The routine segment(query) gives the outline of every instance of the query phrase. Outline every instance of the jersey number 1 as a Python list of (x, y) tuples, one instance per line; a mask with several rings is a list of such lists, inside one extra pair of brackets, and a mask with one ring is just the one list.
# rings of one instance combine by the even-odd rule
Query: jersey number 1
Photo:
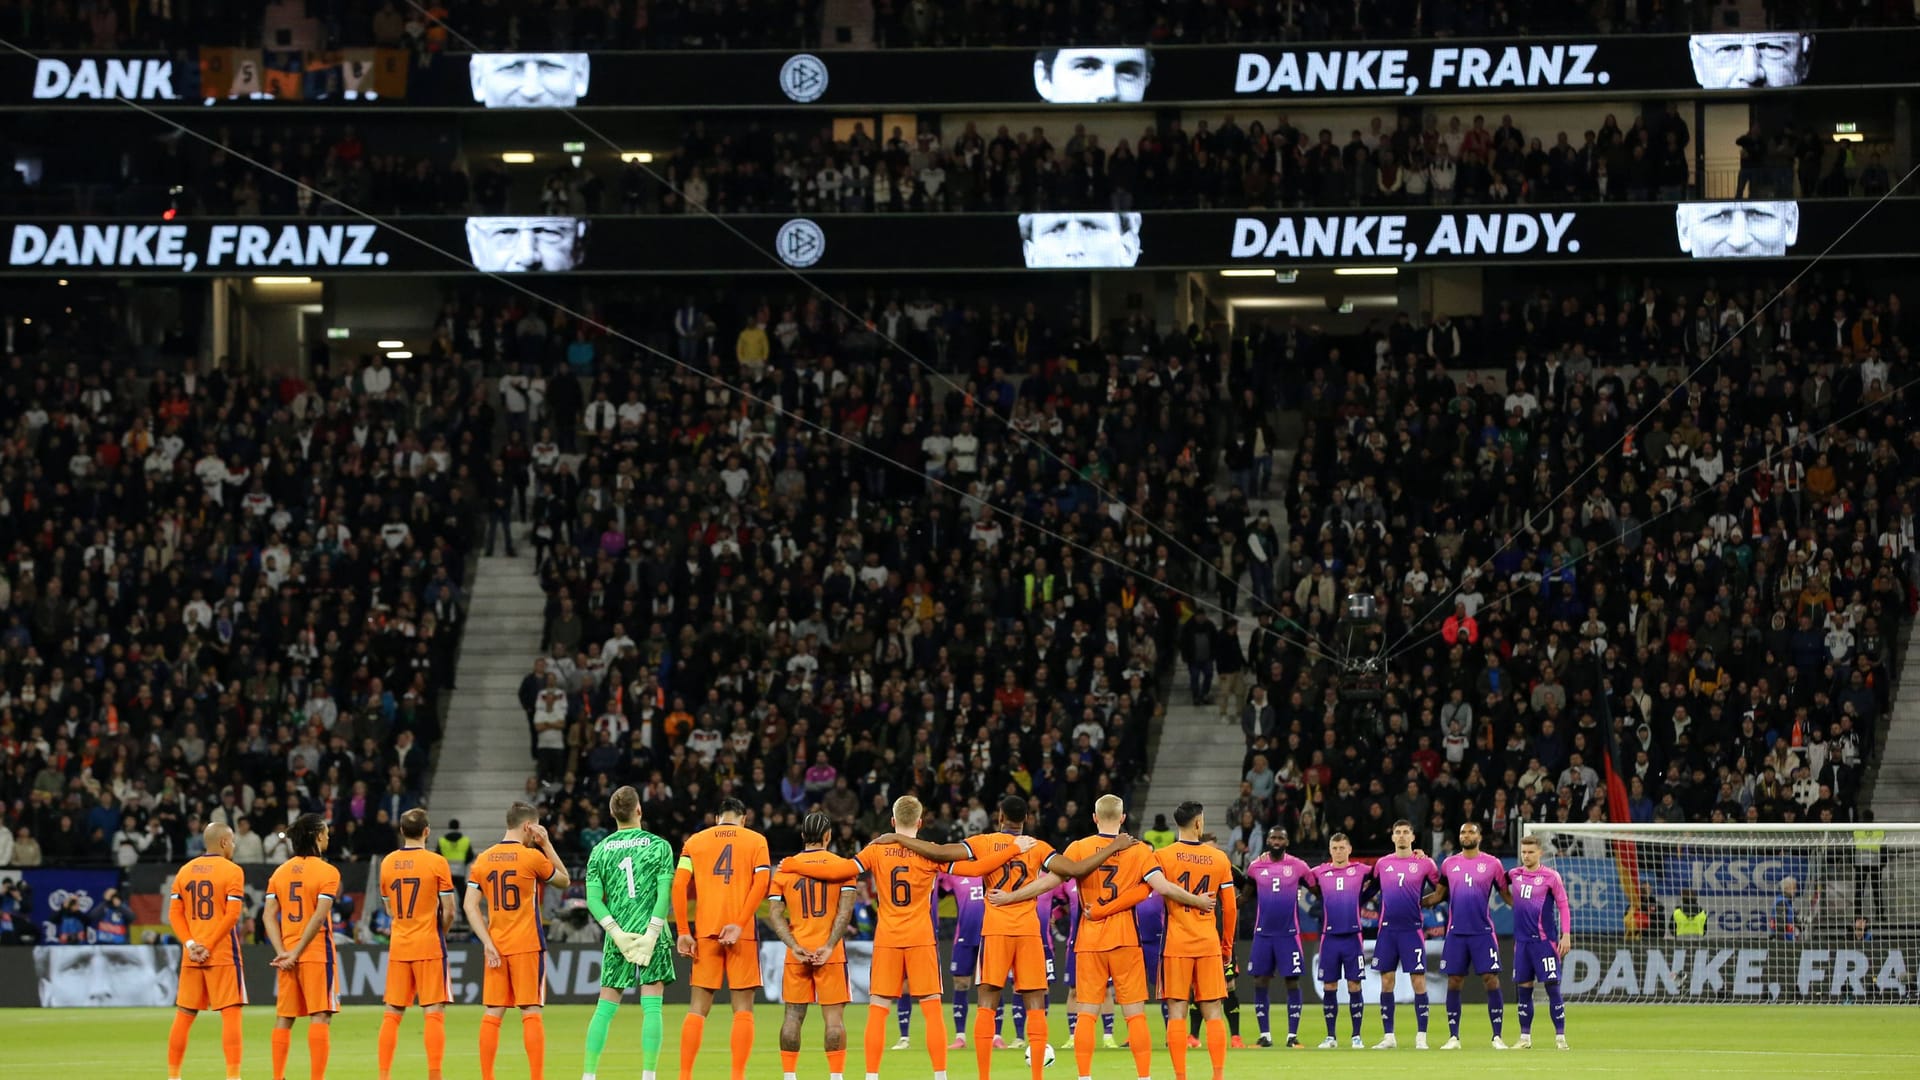
[(631, 856), (627, 856), (618, 864), (625, 874), (628, 895), (631, 900), (637, 895), (637, 887), (633, 869), (633, 860)]

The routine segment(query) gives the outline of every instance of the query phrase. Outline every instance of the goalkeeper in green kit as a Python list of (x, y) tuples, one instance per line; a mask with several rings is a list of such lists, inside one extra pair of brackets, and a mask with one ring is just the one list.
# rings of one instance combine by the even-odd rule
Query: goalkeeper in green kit
[(589, 1026), (582, 1080), (593, 1080), (613, 1019), (625, 991), (639, 985), (642, 1015), (643, 1080), (654, 1080), (664, 1033), (662, 1010), (664, 986), (675, 979), (673, 950), (657, 948), (671, 909), (671, 888), (676, 865), (671, 846), (662, 837), (643, 831), (639, 795), (632, 786), (622, 786), (611, 795), (610, 810), (618, 829), (595, 846), (589, 857), (586, 880), (588, 910), (605, 930), (600, 998)]

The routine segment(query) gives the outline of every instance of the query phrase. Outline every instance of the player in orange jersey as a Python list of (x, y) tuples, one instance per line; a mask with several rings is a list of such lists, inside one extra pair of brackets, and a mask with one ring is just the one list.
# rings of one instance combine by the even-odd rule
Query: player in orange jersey
[[(1150, 1066), (1150, 1040), (1144, 1009), (1149, 987), (1135, 922), (1128, 910), (1154, 891), (1171, 901), (1211, 913), (1215, 902), (1172, 883), (1162, 871), (1150, 846), (1135, 843), (1096, 863), (1079, 877), (1083, 920), (1075, 936), (1075, 1007), (1080, 1017), (1074, 1033), (1074, 1051), (1080, 1080), (1090, 1078), (1096, 1033), (1093, 1019), (1108, 999), (1108, 986), (1125, 1022), (1138, 1077), (1147, 1080)], [(1064, 870), (1107, 848), (1119, 837), (1126, 809), (1120, 797), (1107, 793), (1094, 803), (1096, 834), (1073, 841), (1046, 873), (1017, 892), (990, 891), (988, 903), (999, 906), (1030, 901), (1066, 881)]]
[(506, 815), (507, 829), (503, 840), (482, 852), (471, 862), (464, 912), (475, 937), (482, 945), (486, 961), (480, 1041), (480, 1069), (482, 1080), (493, 1080), (503, 1015), (508, 1007), (520, 1009), (524, 1048), (529, 1060), (531, 1080), (542, 1080), (544, 1073), (545, 942), (541, 927), (542, 898), (546, 885), (565, 890), (572, 878), (555, 853), (545, 828), (537, 823), (538, 811), (526, 802), (514, 802)]
[[(1050, 965), (1035, 902), (1030, 900), (989, 906), (983, 916), (979, 967), (975, 981), (978, 993), (974, 1046), (980, 1080), (990, 1077), (994, 1018), (1002, 989), (1011, 971), (1014, 989), (1022, 995), (1027, 1009), (1028, 1038), (1035, 1051), (1029, 1054), (1033, 1080), (1040, 1080), (1049, 1036), (1045, 1008)], [(1051, 869), (1062, 878), (1081, 876), (1135, 841), (1122, 833), (1085, 858), (1072, 860), (1041, 841), (1005, 860), (988, 882), (991, 891), (1017, 892)], [(990, 860), (1019, 844), (1028, 809), (1025, 799), (1009, 795), (999, 803), (998, 820), (1002, 831), (973, 837), (966, 844), (933, 845), (919, 839), (903, 838), (898, 842), (927, 857), (950, 860), (977, 853), (980, 859)]]
[(389, 1080), (404, 1012), (416, 999), (425, 1012), (425, 1039), (429, 1080), (441, 1080), (445, 1041), (444, 1008), (451, 999), (445, 934), (455, 918), (455, 893), (450, 866), (443, 856), (425, 847), (430, 832), (427, 811), (417, 808), (402, 813), (398, 825), (403, 845), (383, 858), (379, 872), (381, 898), (392, 921), (384, 998), (386, 1006), (378, 1041), (379, 1080)]
[(302, 814), (285, 831), (294, 855), (273, 873), (267, 889), (264, 918), (266, 935), (277, 954), (271, 965), (278, 970), (276, 1021), (272, 1045), (272, 1080), (284, 1080), (295, 1019), (309, 1018), (308, 1039), (311, 1080), (323, 1079), (330, 1047), (330, 1019), (339, 1009), (339, 973), (330, 924), (332, 907), (341, 890), (339, 872), (320, 857), (329, 843), (330, 827), (318, 814)]
[[(752, 1009), (756, 989), (761, 985), (755, 914), (770, 889), (772, 863), (764, 835), (744, 826), (746, 807), (739, 799), (727, 797), (719, 805), (714, 824), (685, 841), (674, 877), (673, 906), (678, 932), (677, 951), (693, 960), (690, 1008), (682, 1026), (680, 1080), (690, 1080), (714, 996), (724, 985), (730, 992), (733, 1015), (731, 1035), (731, 1080), (743, 1080), (754, 1037)], [(698, 901), (690, 923), (689, 899)]]
[[(786, 1013), (780, 1033), (783, 1080), (796, 1080), (801, 1030), (809, 1003), (819, 1003), (825, 1024), (825, 1045), (831, 1080), (843, 1080), (846, 1053), (843, 1011), (850, 998), (843, 940), (853, 911), (856, 888), (851, 882), (835, 887), (822, 880), (802, 876), (783, 867), (771, 885), (768, 924), (789, 950), (785, 965), (782, 992)], [(828, 815), (816, 811), (803, 818), (799, 832), (805, 850), (786, 861), (793, 864), (818, 863), (834, 857), (825, 849), (834, 824)]]
[(947, 1047), (941, 996), (938, 946), (934, 927), (933, 891), (942, 866), (972, 876), (990, 873), (1036, 844), (1025, 836), (987, 860), (972, 860), (972, 842), (925, 848), (960, 856), (964, 861), (946, 864), (909, 849), (905, 844), (917, 837), (923, 814), (921, 801), (910, 795), (895, 799), (892, 815), (895, 832), (871, 841), (853, 860), (830, 856), (784, 860), (781, 872), (836, 883), (851, 881), (862, 874), (869, 875), (878, 912), (870, 980), (870, 1007), (864, 1047), (866, 1080), (878, 1080), (887, 1020), (903, 990), (919, 1001), (928, 1026), (928, 1049), (935, 1080), (947, 1080)]
[(229, 1080), (239, 1077), (243, 1043), (241, 1007), (247, 1003), (240, 949), (239, 922), (243, 915), (245, 886), (243, 870), (232, 861), (235, 842), (231, 827), (215, 822), (204, 829), (203, 840), (206, 854), (187, 863), (176, 874), (169, 897), (168, 922), (183, 951), (174, 1018), (168, 1046), (168, 1080), (179, 1080), (190, 1030), (199, 1010), (210, 1009), (221, 1013), (223, 1047)]
[(1187, 1002), (1198, 1001), (1205, 1024), (1214, 1080), (1222, 1080), (1227, 1048), (1227, 1034), (1222, 1003), (1227, 994), (1225, 964), (1233, 957), (1233, 934), (1238, 921), (1232, 862), (1224, 852), (1199, 840), (1204, 828), (1203, 806), (1190, 800), (1177, 806), (1174, 817), (1178, 838), (1176, 843), (1155, 853), (1161, 871), (1183, 890), (1216, 899), (1221, 917), (1217, 924), (1213, 912), (1182, 905), (1168, 905), (1160, 987), (1170, 1011), (1168, 1042), (1176, 1080), (1186, 1080)]

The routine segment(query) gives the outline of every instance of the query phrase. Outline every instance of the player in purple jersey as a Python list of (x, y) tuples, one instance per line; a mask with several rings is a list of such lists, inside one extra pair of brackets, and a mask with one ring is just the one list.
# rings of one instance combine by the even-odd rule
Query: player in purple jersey
[(1481, 830), (1476, 823), (1468, 822), (1459, 828), (1460, 852), (1447, 858), (1440, 867), (1441, 881), (1425, 903), (1449, 902), (1449, 917), (1443, 953), (1443, 969), (1447, 974), (1447, 1008), (1450, 1037), (1443, 1050), (1460, 1049), (1461, 989), (1469, 966), (1482, 977), (1487, 992), (1493, 1049), (1508, 1049), (1502, 1040), (1503, 1002), (1500, 988), (1498, 946), (1491, 916), (1491, 896), (1496, 889), (1510, 904), (1511, 898), (1505, 873), (1498, 859), (1480, 850)]
[(1159, 979), (1166, 921), (1164, 901), (1156, 891), (1134, 907), (1133, 912), (1148, 985), (1149, 1000), (1159, 1000), (1163, 1019), (1163, 1027), (1168, 1026), (1170, 1021), (1169, 1007), (1160, 993)]
[(1565, 1033), (1565, 1011), (1560, 986), (1560, 965), (1570, 946), (1570, 906), (1564, 882), (1555, 870), (1541, 865), (1542, 846), (1536, 835), (1523, 837), (1520, 847), (1521, 867), (1510, 873), (1509, 880), (1514, 915), (1513, 934), (1517, 1008), (1521, 1034), (1515, 1049), (1531, 1049), (1530, 1031), (1533, 1011), (1533, 987), (1536, 980), (1544, 983), (1556, 1034), (1556, 1048), (1568, 1049)]
[(1302, 860), (1287, 853), (1289, 838), (1285, 828), (1276, 825), (1267, 833), (1265, 850), (1246, 868), (1257, 907), (1248, 970), (1255, 982), (1254, 999), (1260, 1047), (1272, 1046), (1270, 1027), (1271, 982), (1276, 975), (1284, 979), (1287, 992), (1287, 1048), (1299, 1049), (1298, 1029), (1302, 1011), (1300, 978), (1304, 970), (1298, 913), (1298, 890), (1307, 885), (1312, 869)]
[(1414, 830), (1410, 821), (1398, 820), (1391, 829), (1395, 852), (1374, 862), (1374, 876), (1381, 894), (1381, 916), (1372, 964), (1380, 977), (1380, 1004), (1384, 1036), (1374, 1049), (1394, 1049), (1397, 1045), (1395, 1033), (1395, 989), (1398, 972), (1409, 973), (1415, 998), (1417, 1029), (1415, 1049), (1427, 1049), (1429, 1002), (1427, 998), (1423, 900), (1428, 891), (1440, 882), (1439, 870), (1432, 860), (1414, 849)]
[(1345, 833), (1336, 833), (1329, 837), (1330, 861), (1312, 869), (1309, 885), (1321, 898), (1323, 926), (1318, 962), (1327, 1035), (1320, 1049), (1337, 1049), (1336, 1029), (1338, 1012), (1337, 982), (1344, 977), (1348, 990), (1352, 1048), (1364, 1048), (1360, 1032), (1364, 1013), (1361, 966), (1364, 949), (1360, 914), (1363, 893), (1372, 881), (1372, 870), (1367, 864), (1349, 861), (1353, 846)]
[(951, 893), (956, 904), (956, 922), (951, 954), (951, 1003), (955, 1026), (955, 1037), (949, 1048), (956, 1050), (967, 1047), (967, 1018), (972, 996), (972, 976), (976, 966), (981, 937), (982, 918), (985, 910), (984, 887), (981, 878), (942, 872), (937, 878), (936, 890)]

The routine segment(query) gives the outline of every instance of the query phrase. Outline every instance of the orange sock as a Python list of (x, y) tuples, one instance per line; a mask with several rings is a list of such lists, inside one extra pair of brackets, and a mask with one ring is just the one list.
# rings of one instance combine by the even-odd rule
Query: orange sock
[(194, 1014), (176, 1010), (170, 1030), (168, 1044), (168, 1077), (179, 1078), (186, 1051), (190, 1029), (195, 1019)]
[(285, 1080), (286, 1064), (289, 1056), (292, 1037), (291, 1028), (281, 1028), (276, 1026), (272, 1033), (271, 1044), (271, 1058), (272, 1080)]
[(543, 1018), (540, 1013), (522, 1012), (523, 1045), (528, 1058), (530, 1070), (530, 1080), (543, 1080), (544, 1070), (545, 1039)]
[(1214, 1080), (1223, 1080), (1228, 1044), (1227, 1026), (1223, 1017), (1205, 1020), (1207, 1046), (1212, 1066)]
[(989, 1080), (991, 1072), (991, 1057), (995, 1035), (995, 1010), (987, 1009), (983, 1005), (975, 1010), (975, 1016), (973, 1046), (976, 1057), (978, 1080)]
[(389, 1080), (392, 1064), (395, 1056), (401, 1023), (403, 1014), (386, 1009), (383, 1016), (377, 1044), (378, 1080)]
[(880, 1068), (888, 1019), (892, 1011), (886, 1007), (870, 1003), (869, 1010), (869, 1020), (864, 1031), (864, 1070), (869, 1075), (877, 1074)]
[[(695, 1061), (698, 1055), (706, 1018), (690, 1011), (683, 1020), (680, 1050), (680, 1080), (691, 1080)], [(491, 1080), (490, 1076), (482, 1080)]]
[(1045, 1010), (1029, 1008), (1027, 1016), (1027, 1038), (1032, 1048), (1029, 1054), (1031, 1061), (1030, 1068), (1032, 1080), (1041, 1080), (1046, 1062), (1045, 1048), (1049, 1045), (1049, 1029)]
[(435, 1010), (426, 1012), (424, 1040), (427, 1059), (429, 1080), (442, 1080), (442, 1071), (446, 1042), (445, 1019), (444, 1010)]
[(943, 1073), (947, 1070), (948, 1040), (946, 1025), (946, 1012), (944, 1000), (936, 996), (920, 1000), (920, 1007), (926, 1026), (926, 1036), (932, 1070), (936, 1073)]
[(227, 1066), (227, 1077), (231, 1080), (240, 1076), (244, 1038), (242, 1010), (237, 1006), (222, 1010), (222, 1044)]
[(737, 1011), (733, 1013), (730, 1039), (731, 1061), (731, 1080), (744, 1080), (754, 1040), (754, 1019), (752, 1013), (747, 1011)]
[(1150, 1077), (1150, 1037), (1147, 1019), (1143, 1013), (1125, 1017), (1128, 1044), (1136, 1064), (1136, 1076), (1140, 1078)]
[(1185, 1007), (1184, 1003), (1176, 1008), (1168, 1023), (1167, 1044), (1176, 1080), (1186, 1080), (1187, 1076), (1186, 1060), (1187, 1056), (1188, 1025), (1185, 1015)]
[(840, 1077), (844, 1075), (847, 1052), (844, 1048), (840, 1050), (830, 1050), (825, 1053), (828, 1060), (830, 1076), (835, 1077)]
[(310, 1080), (324, 1080), (330, 1048), (330, 1025), (315, 1022), (310, 1019), (307, 1038), (310, 1057)]
[(1098, 1027), (1097, 1014), (1081, 1013), (1074, 1027), (1074, 1050), (1078, 1077), (1091, 1077), (1093, 1059), (1096, 1042), (1095, 1028)]
[(792, 1051), (783, 1049), (780, 1051), (783, 1075), (791, 1075), (797, 1072), (800, 1054), (798, 1050)]
[(482, 1017), (479, 1041), (480, 1057), (480, 1071), (482, 1080), (494, 1080), (494, 1073), (500, 1037), (502, 1016), (487, 1014)]

